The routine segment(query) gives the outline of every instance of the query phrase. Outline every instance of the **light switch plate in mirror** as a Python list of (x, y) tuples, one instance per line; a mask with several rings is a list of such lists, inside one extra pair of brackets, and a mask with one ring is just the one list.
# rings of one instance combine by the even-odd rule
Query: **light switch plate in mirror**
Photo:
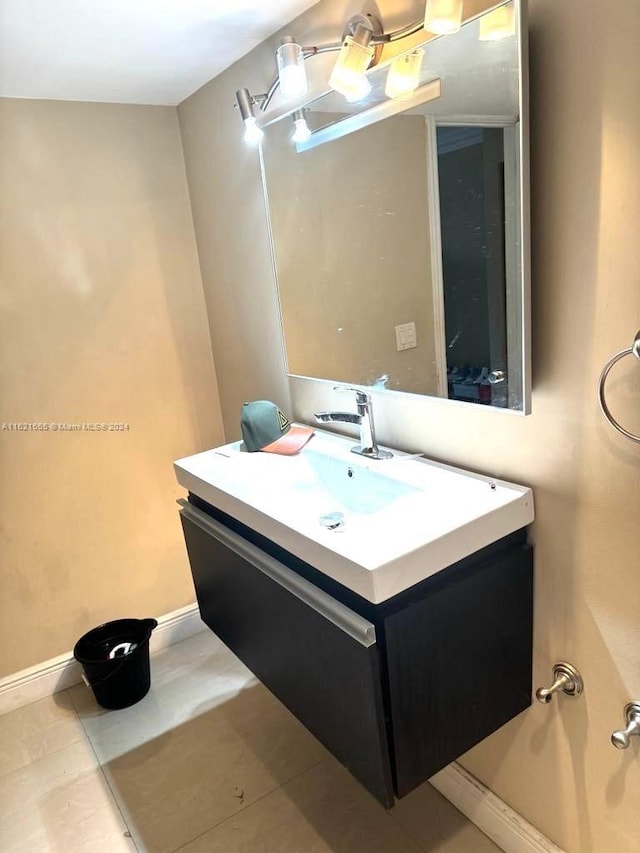
[[(408, 103), (388, 99), (384, 93), (388, 63), (370, 70), (371, 93), (360, 104), (350, 104), (333, 91), (307, 104), (306, 119), (313, 133), (308, 143), (291, 144), (291, 120), (266, 121), (261, 155), (289, 375), (374, 387), (385, 374), (387, 390), (429, 396), (529, 414), (531, 398), (527, 27), (525, 0), (515, 0), (515, 33), (500, 41), (479, 40), (481, 15), (466, 22), (456, 34), (425, 41), (421, 83)], [(398, 348), (395, 328), (415, 323), (417, 346)]]

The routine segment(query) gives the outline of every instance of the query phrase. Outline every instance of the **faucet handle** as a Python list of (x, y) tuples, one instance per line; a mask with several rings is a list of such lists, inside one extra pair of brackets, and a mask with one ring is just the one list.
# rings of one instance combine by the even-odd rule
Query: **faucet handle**
[(368, 405), (371, 401), (371, 396), (367, 393), (355, 387), (349, 386), (335, 385), (337, 386), (333, 386), (333, 390), (338, 391), (342, 391), (351, 392), (355, 393), (356, 397), (356, 403), (362, 405)]

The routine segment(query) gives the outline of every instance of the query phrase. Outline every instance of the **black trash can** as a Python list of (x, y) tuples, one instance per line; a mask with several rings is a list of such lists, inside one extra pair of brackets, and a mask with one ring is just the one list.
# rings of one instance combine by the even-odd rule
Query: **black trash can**
[(86, 681), (91, 687), (97, 702), (104, 708), (114, 710), (128, 707), (139, 701), (148, 693), (150, 686), (149, 640), (152, 632), (158, 624), (154, 618), (144, 619), (121, 619), (109, 622), (94, 628), (79, 639), (73, 651), (74, 658), (82, 665)]

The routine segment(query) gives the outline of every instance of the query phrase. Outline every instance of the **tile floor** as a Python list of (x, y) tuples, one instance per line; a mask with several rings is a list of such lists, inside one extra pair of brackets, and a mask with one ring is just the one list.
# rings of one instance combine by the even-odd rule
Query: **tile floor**
[(427, 783), (386, 812), (208, 630), (162, 652), (152, 659), (152, 690), (144, 700), (128, 710), (107, 712), (98, 707), (83, 684), (0, 717), (0, 850), (4, 853), (54, 853), (144, 851), (155, 853), (413, 853), (499, 853), (499, 849)]

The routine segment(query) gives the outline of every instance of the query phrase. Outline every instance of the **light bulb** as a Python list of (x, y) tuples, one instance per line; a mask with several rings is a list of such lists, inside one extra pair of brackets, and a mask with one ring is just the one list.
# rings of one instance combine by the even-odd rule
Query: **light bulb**
[(427, 0), (425, 15), (424, 29), (430, 32), (440, 35), (456, 33), (460, 28), (462, 18), (463, 0)]
[(256, 144), (260, 142), (264, 134), (262, 130), (258, 127), (254, 110), (254, 101), (248, 89), (244, 88), (236, 91), (236, 98), (241, 117), (245, 125), (244, 140), (250, 144)]
[[(372, 33), (367, 27), (359, 24), (353, 36), (346, 36), (329, 80), (329, 86), (334, 90), (344, 95), (347, 99), (358, 100), (370, 91), (370, 85), (364, 75), (374, 55), (374, 49), (370, 44)], [(365, 92), (365, 83), (368, 88)]]
[(507, 38), (515, 34), (515, 16), (513, 3), (508, 3), (485, 14), (480, 18), (479, 29), (479, 40), (484, 41), (495, 41)]
[(244, 140), (246, 143), (254, 145), (260, 143), (264, 135), (262, 128), (258, 127), (256, 118), (253, 116), (249, 116), (243, 120), (245, 125)]
[(354, 103), (363, 99), (369, 95), (372, 89), (370, 82), (366, 76), (362, 76), (356, 83), (355, 81), (349, 95), (345, 95), (345, 99), (350, 103)]
[(291, 138), (293, 142), (298, 143), (308, 140), (312, 134), (310, 129), (308, 126), (303, 110), (297, 110), (293, 113), (294, 131)]
[(302, 119), (298, 119), (294, 121), (295, 129), (291, 139), (297, 143), (307, 141), (312, 135), (305, 118)]
[(277, 65), (280, 85), (282, 96), (286, 99), (293, 99), (301, 96), (307, 92), (307, 79), (302, 48), (287, 36), (276, 51)]
[(391, 99), (406, 99), (411, 96), (419, 84), (421, 67), (424, 53), (420, 48), (410, 53), (396, 58), (392, 63), (388, 72), (385, 89), (385, 94)]

